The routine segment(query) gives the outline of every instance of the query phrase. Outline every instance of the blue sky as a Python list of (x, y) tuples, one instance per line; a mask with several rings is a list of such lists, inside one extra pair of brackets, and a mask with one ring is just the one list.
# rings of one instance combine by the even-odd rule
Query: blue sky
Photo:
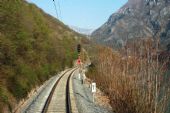
[[(126, 0), (54, 0), (56, 1), (57, 9), (59, 17), (58, 18), (64, 23), (68, 25), (71, 25), (76, 26), (81, 28), (94, 29), (95, 29), (99, 27), (106, 22), (110, 15), (115, 12), (128, 1)], [(57, 17), (57, 14), (56, 14), (53, 2), (53, 0), (27, 0), (35, 4), (46, 12), (53, 16)], [(59, 7), (60, 5), (60, 9)]]

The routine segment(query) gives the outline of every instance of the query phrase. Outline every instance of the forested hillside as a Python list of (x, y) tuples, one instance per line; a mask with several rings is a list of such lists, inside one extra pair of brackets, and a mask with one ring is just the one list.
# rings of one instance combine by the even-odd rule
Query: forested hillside
[(75, 49), (78, 39), (77, 39), (80, 35), (72, 31), (68, 28), (65, 25), (49, 15), (44, 13), (41, 9), (37, 8), (35, 5), (27, 3), (26, 1), (20, 0), (0, 0), (0, 112), (12, 111), (13, 109), (19, 101), (27, 96), (28, 92), (36, 86), (41, 84), (50, 77), (63, 69), (72, 65), (72, 61), (76, 58), (77, 54), (75, 51)]

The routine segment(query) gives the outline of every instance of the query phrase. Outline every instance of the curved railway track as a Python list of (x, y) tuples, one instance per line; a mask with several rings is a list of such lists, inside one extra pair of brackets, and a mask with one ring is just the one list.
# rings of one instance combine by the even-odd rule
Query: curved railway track
[[(69, 84), (70, 78), (73, 73), (76, 70), (74, 69), (72, 70), (67, 72), (60, 77), (53, 88), (49, 96), (43, 109), (42, 113), (56, 112), (71, 113), (72, 113), (71, 108), (70, 98), (69, 91), (70, 93), (69, 88)], [(57, 87), (57, 86), (61, 80), (63, 80), (59, 87)], [(65, 92), (65, 98), (64, 96), (63, 92), (64, 94)], [(60, 98), (61, 100), (58, 99)], [(57, 88), (59, 89), (56, 89)], [(61, 90), (63, 91), (60, 91)]]
[[(64, 72), (56, 81), (49, 93), (48, 97), (45, 96), (45, 94), (43, 98), (43, 93), (42, 95), (39, 99), (37, 96), (37, 99), (32, 102), (29, 106), (24, 112), (27, 113), (78, 113), (78, 111), (75, 105), (75, 101), (73, 97), (74, 93), (73, 95), (72, 87), (70, 81), (72, 81), (71, 78), (74, 72), (77, 68), (73, 68), (75, 69), (69, 69), (69, 70)], [(44, 104), (42, 101), (44, 97), (45, 99)], [(40, 96), (41, 94), (41, 93), (39, 94)], [(71, 91), (70, 89), (71, 86)], [(74, 105), (71, 105), (72, 104)], [(40, 107), (41, 106), (43, 107)]]

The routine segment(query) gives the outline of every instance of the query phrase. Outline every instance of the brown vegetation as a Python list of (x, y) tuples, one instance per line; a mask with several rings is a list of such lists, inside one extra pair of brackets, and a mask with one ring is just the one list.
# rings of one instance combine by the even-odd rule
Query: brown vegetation
[(135, 41), (127, 44), (124, 49), (121, 50), (121, 53), (116, 52), (109, 48), (99, 47), (98, 52), (93, 59), (94, 66), (89, 70), (88, 77), (97, 82), (97, 84), (103, 92), (104, 91), (108, 95), (111, 101), (111, 104), (115, 113), (165, 113), (168, 105), (168, 101), (170, 101), (170, 90), (169, 73), (163, 68), (166, 63), (167, 59), (164, 59), (164, 62), (159, 63), (155, 43), (156, 42), (146, 39), (142, 41)]

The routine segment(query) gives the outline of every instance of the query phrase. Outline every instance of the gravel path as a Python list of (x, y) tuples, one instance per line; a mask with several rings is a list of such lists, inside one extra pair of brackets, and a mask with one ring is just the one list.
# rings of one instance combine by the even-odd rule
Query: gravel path
[(101, 105), (97, 102), (93, 103), (93, 100), (91, 91), (88, 84), (82, 85), (81, 82), (78, 77), (78, 71), (76, 71), (73, 78), (73, 86), (76, 99), (76, 101), (79, 113), (112, 113), (111, 108), (110, 110), (107, 106), (107, 108), (103, 106), (99, 106)]

